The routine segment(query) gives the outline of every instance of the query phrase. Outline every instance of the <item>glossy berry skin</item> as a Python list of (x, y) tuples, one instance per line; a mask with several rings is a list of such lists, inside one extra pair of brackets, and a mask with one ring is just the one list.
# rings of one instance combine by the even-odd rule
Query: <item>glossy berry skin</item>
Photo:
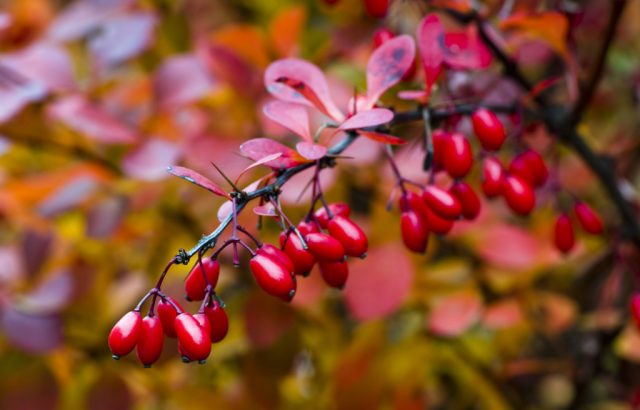
[(443, 169), (445, 160), (445, 148), (451, 136), (450, 133), (442, 129), (437, 129), (432, 132), (433, 155), (433, 163), (436, 169)]
[(328, 231), (330, 235), (341, 243), (344, 249), (345, 254), (349, 256), (360, 257), (365, 256), (368, 248), (368, 241), (366, 235), (358, 225), (348, 218), (340, 216), (337, 216), (328, 222)]
[(287, 270), (286, 266), (277, 260), (265, 255), (257, 254), (250, 259), (250, 269), (258, 285), (266, 292), (271, 295), (279, 298), (285, 301), (290, 301), (295, 294), (296, 288), (296, 282), (291, 272)]
[(563, 253), (567, 253), (571, 251), (575, 244), (575, 236), (574, 231), (571, 220), (568, 215), (563, 213), (557, 217), (554, 228), (554, 243), (557, 249)]
[(205, 307), (204, 313), (207, 315), (210, 325), (210, 329), (211, 331), (210, 336), (212, 343), (217, 343), (223, 340), (228, 333), (229, 325), (228, 317), (225, 310), (215, 299), (212, 306)]
[(513, 211), (524, 216), (529, 214), (535, 206), (535, 194), (531, 186), (518, 176), (510, 175), (506, 177), (503, 186), (503, 195), (509, 208)]
[(181, 354), (189, 360), (203, 362), (209, 356), (211, 349), (211, 340), (209, 335), (205, 330), (193, 316), (187, 313), (182, 313), (176, 316), (175, 323), (175, 327)]
[[(197, 261), (196, 263), (186, 278), (184, 284), (185, 292), (187, 300), (196, 301), (202, 300), (204, 299), (207, 282), (204, 277), (200, 264)], [(206, 257), (202, 262), (207, 279), (213, 288), (216, 286), (220, 271), (220, 266), (218, 261), (207, 258)]]
[(402, 213), (400, 221), (402, 238), (405, 246), (413, 252), (420, 253), (424, 253), (427, 245), (429, 229), (428, 228), (426, 219), (416, 211), (412, 210), (409, 210)]
[(461, 180), (453, 184), (449, 190), (449, 191), (460, 203), (462, 210), (462, 215), (465, 219), (472, 220), (476, 218), (480, 212), (481, 208), (481, 203), (479, 198), (471, 186)]
[(395, 37), (394, 33), (386, 27), (382, 27), (375, 31), (373, 37), (374, 48), (377, 48), (383, 44), (387, 41)]
[(630, 310), (631, 316), (637, 328), (640, 329), (640, 293), (636, 292), (631, 296), (630, 303)]
[(401, 212), (405, 212), (411, 210), (416, 212), (425, 218), (427, 217), (427, 206), (420, 195), (412, 191), (406, 191), (406, 194), (403, 194), (399, 199), (399, 208)]
[(293, 273), (295, 268), (293, 263), (287, 254), (278, 248), (270, 244), (265, 243), (261, 247), (257, 249), (256, 253), (264, 255), (277, 260), (290, 272)]
[(320, 228), (319, 228), (317, 223), (312, 221), (303, 221), (298, 224), (297, 228), (298, 230), (303, 236), (309, 233), (318, 232), (320, 232)]
[(329, 286), (340, 289), (343, 289), (345, 285), (348, 278), (349, 271), (347, 261), (331, 263), (321, 262), (320, 261), (319, 265), (320, 272), (323, 279)]
[(466, 176), (471, 169), (473, 162), (473, 153), (471, 145), (466, 137), (458, 133), (453, 133), (444, 146), (444, 168), (449, 175), (453, 178), (462, 178)]
[(581, 227), (588, 233), (596, 235), (603, 233), (603, 223), (599, 215), (590, 207), (586, 203), (582, 202), (576, 202), (574, 206), (574, 212), (576, 216)]
[(193, 315), (193, 316), (206, 333), (210, 335), (211, 333), (211, 326), (207, 315), (203, 312), (199, 312)]
[[(350, 207), (346, 203), (340, 202), (328, 204), (328, 209), (332, 212), (333, 216), (339, 216), (350, 217)], [(319, 225), (324, 229), (326, 229), (329, 221), (329, 216), (326, 209), (322, 207), (315, 211), (314, 215)]]
[(145, 367), (149, 367), (158, 360), (162, 352), (164, 338), (162, 325), (158, 316), (146, 316), (142, 321), (141, 330), (138, 342), (136, 348), (137, 357)]
[(474, 132), (484, 150), (492, 151), (496, 151), (500, 149), (506, 138), (506, 133), (503, 125), (494, 112), (484, 108), (480, 108), (473, 113), (471, 117)]
[(309, 250), (316, 260), (320, 262), (339, 262), (343, 260), (345, 255), (345, 250), (342, 244), (338, 240), (331, 236), (324, 233), (311, 233), (305, 237)]
[(140, 313), (137, 311), (130, 311), (123, 316), (114, 326), (111, 331), (108, 338), (108, 344), (114, 358), (115, 359), (126, 355), (132, 351), (136, 345), (140, 336), (142, 324), (142, 319)]
[(431, 210), (432, 209), (427, 209), (428, 214), (426, 219), (429, 231), (437, 234), (444, 235), (450, 232), (454, 225), (454, 221), (450, 219), (443, 218), (436, 213)]
[(304, 249), (301, 241), (295, 233), (291, 232), (285, 242), (285, 233), (283, 232), (280, 236), (280, 244), (284, 252), (288, 255), (294, 266), (294, 274), (305, 276), (309, 274), (316, 261), (312, 254), (307, 250)]
[(427, 206), (433, 211), (444, 218), (453, 220), (458, 218), (461, 214), (462, 208), (458, 200), (451, 194), (445, 190), (434, 185), (428, 185), (423, 192), (422, 197)]
[(388, 11), (389, 5), (390, 0), (364, 0), (365, 9), (370, 16), (376, 18), (381, 18), (385, 17)]
[(483, 160), (483, 164), (481, 188), (486, 197), (491, 198), (498, 196), (502, 194), (505, 175), (504, 169), (501, 163), (495, 157), (488, 157)]
[(534, 187), (542, 186), (548, 178), (548, 170), (543, 158), (535, 151), (528, 149), (514, 158), (509, 165), (509, 173), (520, 177)]
[[(168, 302), (161, 300), (160, 301), (157, 306), (156, 312), (162, 325), (163, 330), (165, 335), (169, 337), (175, 338), (176, 334), (175, 330), (174, 323), (175, 318), (178, 314), (175, 308)], [(182, 307), (171, 297), (167, 296), (167, 298), (172, 300), (182, 311)]]

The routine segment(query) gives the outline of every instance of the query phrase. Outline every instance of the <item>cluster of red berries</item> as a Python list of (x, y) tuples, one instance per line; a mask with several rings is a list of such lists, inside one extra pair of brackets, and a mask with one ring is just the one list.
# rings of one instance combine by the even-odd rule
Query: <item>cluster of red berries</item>
[[(364, 0), (364, 5), (367, 12), (371, 17), (378, 18), (382, 18), (387, 15), (390, 3), (390, 0)], [(325, 3), (331, 6), (336, 4), (340, 0), (324, 0)]]
[[(556, 218), (554, 233), (554, 243), (557, 249), (564, 253), (570, 252), (573, 248), (575, 244), (575, 234), (571, 218), (568, 213), (562, 213)], [(573, 208), (574, 213), (577, 220), (582, 229), (589, 234), (598, 235), (603, 232), (603, 223), (599, 215), (593, 209), (583, 202), (576, 201)]]

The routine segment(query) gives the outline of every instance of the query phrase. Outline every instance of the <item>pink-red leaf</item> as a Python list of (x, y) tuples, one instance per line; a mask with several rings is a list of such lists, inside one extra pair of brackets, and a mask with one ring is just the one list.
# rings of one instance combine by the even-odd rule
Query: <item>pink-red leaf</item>
[(387, 134), (370, 131), (366, 131), (358, 130), (358, 134), (364, 137), (374, 141), (386, 144), (395, 145), (401, 145), (406, 143), (406, 141), (398, 137)]
[(168, 58), (156, 72), (153, 81), (153, 90), (161, 108), (168, 110), (174, 109), (184, 105), (198, 100), (214, 89), (215, 85), (212, 77), (205, 69), (202, 63), (194, 55), (182, 55)]
[(430, 95), (432, 87), (435, 83), (442, 70), (442, 66), (444, 59), (444, 29), (437, 14), (431, 13), (426, 16), (421, 22), (417, 31), (417, 40), (421, 58), (425, 74), (425, 94)]
[(253, 163), (240, 172), (236, 179), (236, 183), (238, 182), (242, 175), (243, 175), (250, 170), (258, 166), (263, 165), (267, 163), (275, 160), (281, 157), (283, 153), (279, 152), (277, 152), (272, 154), (268, 155)]
[(291, 131), (305, 140), (311, 142), (312, 138), (309, 127), (309, 117), (306, 108), (303, 106), (298, 104), (282, 101), (272, 101), (264, 105), (263, 112), (267, 117)]
[(255, 161), (257, 161), (269, 155), (277, 153), (281, 153), (281, 156), (264, 164), (273, 169), (284, 169), (292, 167), (301, 163), (306, 162), (296, 151), (274, 140), (265, 138), (256, 138), (243, 143), (240, 147), (240, 151), (247, 157)]
[(301, 156), (309, 160), (316, 160), (321, 158), (325, 156), (327, 152), (327, 148), (323, 146), (309, 142), (300, 142), (296, 145), (296, 149)]
[(89, 45), (90, 52), (99, 67), (108, 67), (119, 64), (124, 61), (139, 54), (153, 41), (153, 30), (155, 25), (156, 19), (154, 15), (149, 13), (130, 13), (132, 14), (121, 15), (109, 18), (104, 21), (97, 35), (90, 38)]
[(448, 296), (443, 300), (431, 311), (428, 321), (428, 327), (431, 332), (438, 335), (451, 337), (460, 335), (475, 323), (480, 317), (482, 310), (482, 303), (480, 299), (476, 294), (466, 291)]
[(173, 175), (177, 176), (203, 188), (219, 196), (229, 198), (229, 195), (224, 190), (207, 178), (195, 171), (184, 167), (176, 166), (168, 166), (167, 171)]
[(487, 67), (491, 64), (492, 58), (491, 52), (487, 48), (479, 36), (475, 27), (469, 27), (466, 31), (446, 33), (445, 38), (445, 52), (444, 57), (446, 64), (455, 69), (468, 70), (482, 69)]
[(257, 206), (253, 208), (253, 212), (258, 215), (269, 217), (276, 217), (277, 215), (276, 211), (274, 207), (271, 203), (265, 203), (265, 204)]
[(374, 108), (363, 111), (357, 113), (348, 119), (339, 126), (339, 130), (347, 130), (371, 127), (390, 122), (393, 119), (394, 115), (392, 111), (384, 108)]

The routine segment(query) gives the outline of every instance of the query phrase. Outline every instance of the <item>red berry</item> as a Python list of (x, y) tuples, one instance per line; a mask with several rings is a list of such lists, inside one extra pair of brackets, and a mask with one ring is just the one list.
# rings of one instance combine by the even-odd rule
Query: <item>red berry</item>
[(347, 261), (332, 263), (323, 262), (319, 262), (319, 266), (321, 275), (324, 280), (329, 286), (340, 289), (343, 289), (348, 278), (349, 271)]
[(311, 270), (316, 261), (312, 254), (308, 250), (304, 249), (302, 243), (298, 237), (294, 232), (291, 232), (285, 242), (286, 235), (283, 231), (280, 236), (280, 244), (286, 254), (287, 254), (294, 265), (294, 273), (297, 275), (301, 275), (306, 276)]
[(207, 315), (203, 312), (199, 312), (193, 315), (193, 316), (206, 333), (210, 335), (211, 333), (211, 326)]
[[(346, 203), (340, 202), (328, 204), (329, 209), (334, 216), (339, 216), (350, 217), (350, 207)], [(314, 214), (317, 221), (322, 228), (326, 230), (329, 220), (329, 216), (325, 207), (320, 207)]]
[(503, 166), (495, 157), (486, 157), (483, 162), (483, 170), (481, 187), (484, 193), (488, 198), (492, 198), (502, 194), (505, 175)]
[(255, 251), (259, 254), (261, 254), (277, 260), (286, 267), (287, 271), (293, 273), (295, 269), (293, 263), (287, 254), (278, 248), (270, 244), (264, 244)]
[(184, 286), (187, 299), (193, 301), (203, 300), (204, 299), (207, 282), (208, 281), (214, 289), (217, 283), (220, 271), (220, 266), (218, 261), (208, 258), (202, 259), (202, 266), (206, 274), (207, 280), (205, 280), (200, 263), (197, 262), (185, 279)]
[(345, 250), (342, 244), (336, 239), (324, 233), (313, 233), (306, 235), (305, 239), (310, 252), (316, 260), (324, 262), (339, 262), (343, 260), (345, 255)]
[(485, 150), (496, 151), (500, 149), (506, 138), (505, 128), (494, 112), (491, 111), (484, 108), (480, 108), (473, 113), (471, 117), (474, 132), (480, 143)]
[(439, 215), (444, 218), (453, 220), (458, 218), (462, 212), (462, 208), (458, 200), (451, 194), (445, 190), (434, 185), (430, 185), (425, 188), (422, 196), (424, 201), (430, 209)]
[(179, 346), (181, 353), (187, 359), (193, 361), (198, 361), (203, 362), (209, 356), (211, 349), (211, 340), (209, 335), (194, 316), (187, 313), (182, 313), (176, 316), (175, 325)]
[(317, 223), (316, 223), (312, 221), (303, 221), (298, 224), (297, 228), (298, 230), (303, 236), (309, 233), (318, 232), (320, 232), (320, 230)]
[(478, 216), (481, 208), (481, 203), (475, 191), (466, 183), (462, 181), (458, 181), (453, 184), (449, 191), (459, 202), (462, 208), (462, 214), (465, 219), (472, 220)]
[(162, 324), (158, 316), (146, 316), (142, 321), (141, 330), (136, 349), (137, 356), (140, 361), (145, 367), (149, 367), (158, 360), (162, 352), (164, 338)]
[(574, 230), (569, 216), (563, 213), (557, 217), (555, 224), (554, 235), (554, 241), (556, 248), (560, 251), (564, 253), (568, 253), (575, 245), (575, 239)]
[(456, 178), (461, 178), (467, 175), (471, 169), (473, 162), (473, 153), (471, 145), (466, 137), (459, 133), (455, 133), (447, 140), (444, 149), (444, 168), (451, 177)]
[(446, 131), (442, 129), (437, 129), (432, 132), (433, 155), (433, 160), (434, 166), (438, 169), (444, 168), (445, 158), (445, 148), (448, 144), (451, 134)]
[(425, 218), (427, 217), (427, 206), (424, 202), (420, 195), (412, 191), (406, 191), (406, 193), (401, 196), (399, 200), (399, 207), (401, 212), (405, 212), (411, 210), (416, 212)]
[(533, 171), (525, 159), (520, 154), (512, 159), (510, 163), (508, 168), (509, 174), (517, 176), (531, 186), (535, 186), (535, 182), (536, 178)]
[[(163, 330), (166, 336), (174, 338), (176, 337), (176, 334), (174, 324), (174, 320), (178, 313), (171, 303), (167, 302), (161, 299), (157, 306), (157, 314), (161, 322)], [(172, 298), (167, 296), (168, 300), (169, 299), (182, 310), (182, 307)]]
[(218, 302), (214, 300), (213, 305), (209, 307), (205, 307), (205, 314), (207, 315), (210, 325), (211, 332), (210, 336), (213, 343), (217, 343), (224, 339), (228, 332), (229, 326), (228, 317), (225, 310)]
[(503, 194), (508, 206), (515, 212), (521, 215), (528, 215), (533, 209), (535, 205), (535, 194), (531, 186), (518, 176), (510, 175), (506, 177), (503, 186)]
[(130, 353), (134, 348), (139, 339), (142, 324), (142, 320), (139, 311), (130, 311), (123, 316), (114, 326), (111, 331), (108, 338), (108, 344), (114, 358), (117, 359)]
[(537, 187), (541, 186), (545, 183), (548, 178), (549, 173), (546, 165), (544, 160), (541, 155), (537, 152), (531, 149), (528, 149), (520, 155), (524, 160), (528, 166), (531, 171), (533, 178), (533, 186)]
[(250, 269), (257, 283), (263, 290), (271, 295), (282, 299), (289, 302), (295, 294), (296, 288), (296, 282), (292, 274), (283, 263), (271, 257), (261, 254), (257, 254), (250, 259)]
[(329, 234), (340, 242), (343, 246), (345, 254), (349, 256), (362, 257), (366, 254), (368, 247), (368, 241), (366, 235), (358, 225), (346, 217), (336, 216), (329, 222), (328, 227)]
[(409, 210), (402, 213), (400, 223), (401, 221), (401, 230), (403, 242), (408, 249), (417, 253), (423, 253), (426, 249), (428, 238), (429, 228), (428, 230), (427, 222), (424, 217), (414, 210)]
[(576, 202), (574, 206), (574, 211), (577, 217), (578, 221), (583, 229), (587, 232), (594, 235), (599, 234), (603, 232), (603, 223), (600, 217), (596, 211), (595, 211), (584, 202)]
[(432, 209), (427, 208), (428, 214), (426, 220), (429, 231), (438, 234), (445, 235), (453, 228), (454, 222), (453, 220), (443, 218), (436, 213), (431, 210)]
[(630, 310), (631, 316), (634, 321), (637, 328), (640, 329), (640, 293), (636, 292), (631, 296), (630, 303)]
[(368, 14), (372, 17), (377, 18), (381, 18), (385, 17), (388, 11), (389, 5), (389, 0), (364, 0), (365, 7)]
[(373, 37), (374, 48), (378, 48), (381, 45), (395, 36), (393, 32), (389, 29), (385, 27), (382, 27), (375, 31)]

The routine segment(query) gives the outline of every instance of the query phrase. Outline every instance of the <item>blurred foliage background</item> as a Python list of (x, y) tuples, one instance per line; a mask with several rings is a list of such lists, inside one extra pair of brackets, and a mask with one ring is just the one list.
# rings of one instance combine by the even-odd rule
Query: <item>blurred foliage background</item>
[[(349, 202), (372, 244), (368, 259), (353, 262), (345, 291), (327, 289), (316, 272), (300, 282), (295, 301), (288, 305), (260, 293), (248, 272), (246, 260), (237, 269), (225, 258), (218, 290), (230, 314), (231, 331), (204, 366), (180, 363), (175, 340), (167, 340), (161, 361), (145, 370), (131, 357), (113, 362), (105, 342), (110, 328), (155, 282), (163, 267), (179, 248), (188, 248), (216, 226), (219, 199), (164, 172), (168, 164), (186, 165), (225, 184), (209, 164), (212, 160), (234, 178), (250, 162), (239, 155), (238, 146), (246, 139), (267, 136), (292, 141), (283, 129), (265, 121), (260, 111), (266, 97), (261, 74), (270, 61), (287, 56), (305, 57), (324, 68), (332, 80), (332, 94), (344, 100), (364, 84), (364, 67), (372, 49), (372, 33), (383, 25), (410, 35), (429, 8), (428, 2), (394, 0), (385, 20), (368, 17), (360, 0), (342, 0), (331, 7), (323, 1), (117, 0), (56, 1), (10, 0), (0, 4), (0, 409), (304, 408), (387, 409), (631, 408), (639, 384), (640, 332), (629, 322), (626, 303), (638, 275), (637, 252), (617, 246), (614, 229), (604, 237), (580, 237), (578, 249), (566, 258), (553, 249), (554, 192), (541, 193), (541, 207), (529, 219), (514, 218), (501, 203), (485, 203), (479, 221), (458, 226), (447, 238), (432, 237), (427, 256), (411, 256), (401, 245), (397, 209), (388, 212), (384, 205), (394, 182), (376, 144), (360, 141), (345, 153), (355, 158), (323, 173), (329, 198)], [(629, 1), (600, 91), (581, 128), (596, 149), (613, 156), (632, 196), (638, 185), (638, 103), (640, 99), (640, 3)], [(532, 77), (552, 76), (570, 53), (580, 77), (593, 62), (608, 13), (608, 1), (506, 1), (490, 0), (482, 4), (498, 24), (504, 3), (515, 3), (513, 11), (530, 15), (556, 5), (575, 12), (570, 43), (561, 27), (519, 28), (505, 36), (509, 49)], [(568, 150), (554, 147), (554, 176), (571, 193), (588, 199), (615, 228), (617, 217), (594, 177)], [(484, 101), (502, 103), (523, 97), (515, 87), (501, 78), (498, 66), (479, 73), (454, 72), (447, 77), (450, 87), (473, 92), (493, 84)], [(286, 186), (283, 196), (290, 217), (296, 221), (305, 212), (305, 201), (295, 202), (309, 176), (301, 175)], [(422, 151), (413, 144), (398, 151), (403, 173), (421, 180)], [(535, 147), (549, 147), (552, 143), (544, 128), (531, 124), (522, 137)], [(189, 267), (172, 270), (164, 288), (175, 297), (182, 297), (182, 280)], [(406, 125), (397, 134), (406, 138), (420, 137), (420, 125)], [(259, 237), (276, 242), (278, 227), (267, 223)], [(241, 216), (243, 225), (255, 228), (255, 217), (249, 211)], [(408, 106), (390, 97), (386, 101), (400, 109)], [(461, 1), (438, 1), (439, 5), (454, 6)], [(448, 29), (461, 29), (445, 18)]]

